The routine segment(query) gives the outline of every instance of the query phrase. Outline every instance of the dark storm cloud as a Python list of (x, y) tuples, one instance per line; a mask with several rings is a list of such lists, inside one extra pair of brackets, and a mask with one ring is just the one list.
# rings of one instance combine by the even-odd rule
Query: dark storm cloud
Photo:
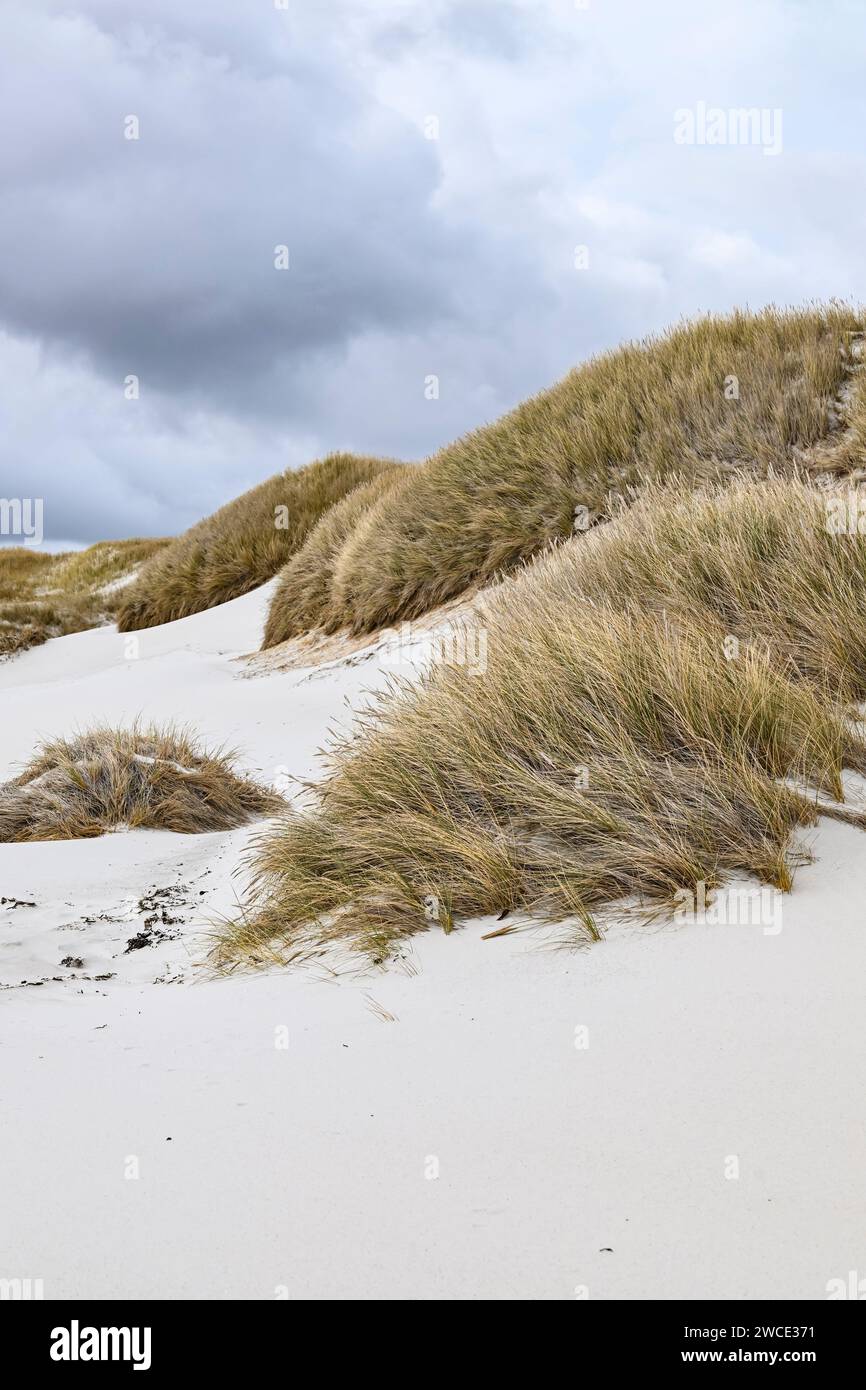
[[(326, 69), (315, 53), (299, 52), (263, 77), (175, 40), (158, 43), (105, 34), (90, 23), (20, 11), (0, 57), (0, 121), (17, 136), (2, 168), (3, 205), (0, 223), (0, 314), (7, 326), (88, 351), (101, 371), (119, 380), (134, 372), (150, 387), (261, 408), (278, 363), (273, 405), (292, 404), (293, 366), (314, 354), (338, 350), (358, 332), (410, 330), (456, 314), (458, 272), (473, 255), (472, 237), (446, 227), (430, 205), (439, 179), (434, 147), (406, 119), (375, 104), (345, 72)], [(289, 270), (275, 269), (275, 247), (288, 247)], [(125, 139), (125, 117), (137, 119), (139, 139)], [(33, 82), (34, 63), (46, 80)]]

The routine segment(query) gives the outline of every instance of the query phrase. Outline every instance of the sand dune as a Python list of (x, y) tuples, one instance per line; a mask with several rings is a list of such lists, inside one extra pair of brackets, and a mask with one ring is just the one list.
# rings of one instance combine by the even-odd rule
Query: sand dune
[[(858, 1266), (864, 1106), (850, 1081), (866, 1063), (860, 1006), (849, 985), (866, 967), (866, 867), (859, 830), (824, 821), (806, 839), (816, 854), (783, 901), (780, 926), (610, 922), (602, 945), (568, 953), (534, 930), (483, 940), (498, 924), (490, 919), (416, 937), (389, 971), (336, 976), (326, 968), (212, 979), (195, 970), (216, 916), (236, 910), (252, 828), (192, 837), (141, 830), (80, 842), (0, 846), (0, 977), (3, 1011), (3, 1098), (9, 1141), (0, 1150), (5, 1262), (44, 1279), (46, 1297), (825, 1298), (826, 1282)], [(51, 641), (0, 668), (0, 776), (10, 776), (38, 738), (100, 721), (189, 719), (206, 738), (240, 746), (242, 768), (268, 780), (314, 777), (317, 747), (393, 672), (386, 641), (324, 666), (270, 671), (237, 659), (258, 646), (269, 586), (218, 608), (139, 635), (139, 657), (126, 660), (123, 635), (105, 628)], [(149, 943), (127, 949), (152, 917)], [(425, 653), (399, 649), (406, 670)]]

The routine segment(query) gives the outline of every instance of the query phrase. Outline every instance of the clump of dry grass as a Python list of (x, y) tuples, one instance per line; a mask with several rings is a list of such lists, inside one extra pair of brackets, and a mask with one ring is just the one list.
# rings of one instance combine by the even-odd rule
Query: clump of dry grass
[(124, 596), (117, 615), (121, 632), (162, 624), (218, 605), (241, 595), (269, 580), (296, 552), (323, 513), (348, 492), (389, 467), (388, 461), (338, 452), (298, 470), (281, 473), (250, 490), (180, 536), (147, 566)]
[(411, 474), (413, 466), (391, 464), (371, 480), (358, 486), (323, 514), (301, 547), (280, 573), (279, 583), (271, 600), (262, 648), (266, 649), (316, 627), (332, 633), (341, 623), (344, 614), (332, 601), (332, 583), (335, 559), (361, 520), (380, 499), (389, 494)]
[(257, 816), (271, 815), (285, 805), (276, 793), (233, 771), (231, 754), (204, 751), (186, 731), (172, 727), (142, 729), (137, 726), (123, 731), (100, 726), (72, 738), (43, 742), (20, 776), (0, 786), (0, 842), (92, 838), (119, 826), (160, 829), (189, 834), (233, 828)]
[(110, 621), (121, 598), (122, 590), (118, 588), (141, 565), (169, 543), (164, 539), (137, 539), (101, 542), (77, 552), (51, 554), (24, 547), (0, 547), (0, 657), (12, 655), (54, 637), (84, 630)]
[(608, 517), (615, 502), (650, 481), (677, 475), (690, 485), (745, 469), (760, 475), (793, 467), (817, 445), (851, 425), (843, 453), (855, 455), (866, 434), (866, 401), (859, 391), (844, 422), (837, 407), (853, 367), (851, 335), (863, 326), (860, 313), (842, 306), (819, 309), (709, 317), (596, 358), (493, 424), (481, 428), (441, 450), (365, 513), (335, 559), (330, 604), (333, 620), (360, 632), (416, 616), (538, 553), (546, 544), (569, 538), (576, 528)]
[(866, 536), (829, 534), (826, 495), (800, 482), (741, 482), (683, 499), (672, 489), (659, 489), (611, 525), (556, 549), (493, 593), (485, 615), (487, 668), (457, 660), (436, 664), (417, 684), (400, 684), (362, 718), (359, 735), (336, 746), (315, 807), (287, 814), (260, 845), (254, 896), (245, 920), (227, 929), (215, 955), (221, 963), (293, 958), (340, 942), (382, 961), (399, 937), (473, 915), (523, 910), (556, 920), (572, 916), (592, 938), (597, 908), (619, 900), (670, 906), (680, 890), (712, 889), (730, 874), (750, 874), (783, 890), (791, 885), (791, 831), (815, 820), (819, 808), (859, 823), (862, 817), (841, 807), (843, 767), (866, 773), (866, 747), (846, 702), (866, 697)]

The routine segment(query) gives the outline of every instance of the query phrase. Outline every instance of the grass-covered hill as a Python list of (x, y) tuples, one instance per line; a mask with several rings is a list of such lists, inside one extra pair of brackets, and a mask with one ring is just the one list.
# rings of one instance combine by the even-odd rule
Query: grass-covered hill
[(677, 476), (682, 486), (725, 477), (740, 469), (759, 476), (793, 470), (801, 463), (829, 464), (816, 456), (835, 442), (833, 466), (841, 471), (862, 453), (866, 434), (866, 404), (855, 394), (842, 412), (855, 364), (851, 348), (863, 320), (852, 309), (834, 307), (705, 318), (595, 358), (496, 422), (472, 432), (405, 473), (371, 505), (358, 505), (351, 529), (313, 558), (331, 566), (331, 578), (316, 580), (320, 604), (298, 603), (298, 572), (276, 591), (264, 639), (269, 646), (317, 619), (330, 630), (346, 625), (358, 633), (415, 617), (607, 517), (613, 506), (650, 482)]
[(117, 616), (121, 632), (165, 623), (218, 605), (243, 594), (269, 580), (294, 555), (323, 514), (356, 487), (395, 467), (389, 461), (336, 453), (300, 469), (277, 474), (230, 503), (177, 538), (147, 565), (125, 595)]
[(206, 518), (155, 556), (125, 593), (117, 615), (121, 631), (151, 626), (223, 603), (280, 574), (263, 635), (266, 648), (313, 628), (361, 633), (414, 617), (514, 569), (549, 546), (590, 530), (647, 485), (674, 477), (686, 488), (739, 474), (843, 473), (858, 463), (866, 442), (866, 395), (857, 389), (859, 366), (853, 348), (862, 341), (862, 315), (854, 308), (837, 305), (705, 317), (598, 356), (494, 423), (478, 428), (416, 466), (342, 453), (273, 477)]
[(344, 622), (343, 603), (334, 596), (334, 572), (336, 560), (350, 539), (376, 504), (405, 482), (414, 470), (410, 464), (388, 468), (355, 488), (322, 515), (300, 548), (281, 571), (279, 583), (270, 606), (263, 645), (268, 648), (318, 626), (329, 633), (335, 630)]
[(797, 826), (814, 823), (819, 810), (866, 825), (864, 815), (841, 806), (843, 768), (866, 773), (866, 741), (853, 704), (866, 698), (866, 538), (856, 527), (837, 530), (834, 506), (848, 495), (781, 478), (692, 491), (655, 484), (611, 523), (557, 547), (491, 592), (485, 611), (419, 682), (392, 689), (333, 752), (314, 806), (287, 814), (260, 846), (255, 895), (242, 921), (227, 930), (217, 952), (220, 962), (287, 960), (338, 942), (382, 962), (401, 937), (477, 915), (527, 913), (553, 920), (572, 919), (576, 935), (593, 938), (598, 910), (614, 902), (673, 907), (681, 893), (710, 892), (731, 874), (748, 874), (779, 889), (789, 889), (796, 858), (790, 839)]
[(421, 680), (391, 688), (332, 754), (316, 799), (282, 816), (260, 845), (252, 897), (242, 921), (226, 929), (216, 955), (224, 963), (292, 958), (337, 941), (383, 961), (400, 937), (484, 913), (570, 919), (585, 938), (597, 936), (599, 910), (626, 902), (656, 907), (743, 873), (785, 890), (798, 857), (791, 833), (823, 812), (861, 824), (865, 816), (842, 805), (842, 770), (866, 773), (866, 738), (856, 705), (866, 699), (866, 531), (850, 501), (866, 472), (866, 405), (861, 314), (838, 305), (704, 318), (589, 361), (551, 388), (415, 466), (341, 453), (263, 483), (151, 555), (133, 583), (112, 593), (99, 566), (139, 563), (143, 555), (94, 550), (60, 560), (19, 550), (0, 557), (0, 598), (20, 605), (6, 632), (20, 631), (28, 602), (69, 604), (54, 622), (88, 626), (101, 605), (117, 602), (121, 630), (163, 623), (224, 602), (278, 575), (263, 636), (266, 648), (313, 629), (370, 632), (485, 587), (472, 618)]
[(0, 547), (0, 657), (10, 656), (54, 637), (76, 632), (111, 621), (121, 600), (124, 582), (143, 564), (169, 543), (160, 539), (133, 539), (122, 541), (100, 542), (81, 551), (52, 554), (25, 547)]

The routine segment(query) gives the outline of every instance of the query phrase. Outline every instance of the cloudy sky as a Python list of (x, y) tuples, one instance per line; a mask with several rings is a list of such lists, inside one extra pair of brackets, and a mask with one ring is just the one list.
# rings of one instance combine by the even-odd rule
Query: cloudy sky
[[(549, 384), (586, 355), (703, 310), (837, 297), (864, 301), (866, 91), (863, 82), (866, 12), (861, 0), (381, 0), (1, 0), (0, 38), (0, 496), (44, 498), (46, 536), (54, 542), (177, 532), (271, 473), (339, 448), (415, 459)], [(708, 132), (699, 113), (756, 107), (780, 142)], [(682, 111), (695, 113), (694, 142), (682, 137)], [(276, 247), (288, 247), (288, 269), (278, 269)], [(438, 400), (424, 386), (436, 375)]]

